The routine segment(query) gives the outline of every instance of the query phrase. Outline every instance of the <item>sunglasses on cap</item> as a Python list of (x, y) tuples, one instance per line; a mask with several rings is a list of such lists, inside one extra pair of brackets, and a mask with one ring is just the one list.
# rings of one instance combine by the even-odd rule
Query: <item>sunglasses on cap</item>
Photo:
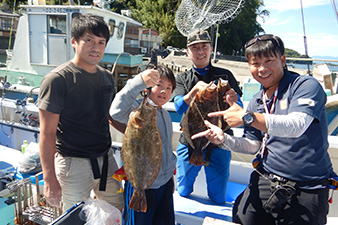
[(274, 35), (268, 34), (264, 34), (266, 35), (261, 35), (254, 38), (250, 40), (246, 43), (244, 47), (247, 48), (251, 46), (257, 42), (260, 41), (272, 41), (274, 45), (279, 46), (279, 45), (276, 40)]
[(187, 41), (187, 45), (189, 45), (193, 43), (194, 42), (211, 42), (211, 40), (209, 34), (205, 31), (196, 31), (198, 32), (194, 32), (188, 36)]

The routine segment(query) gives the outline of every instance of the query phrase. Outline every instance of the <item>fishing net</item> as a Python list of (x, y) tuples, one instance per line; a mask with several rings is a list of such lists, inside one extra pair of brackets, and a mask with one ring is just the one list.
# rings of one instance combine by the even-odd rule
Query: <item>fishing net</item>
[(195, 29), (199, 29), (204, 30), (208, 28), (212, 25), (218, 22), (228, 22), (237, 16), (238, 13), (244, 2), (244, 0), (182, 0), (182, 1), (176, 13), (175, 18), (175, 22), (178, 29), (182, 35), (186, 36)]

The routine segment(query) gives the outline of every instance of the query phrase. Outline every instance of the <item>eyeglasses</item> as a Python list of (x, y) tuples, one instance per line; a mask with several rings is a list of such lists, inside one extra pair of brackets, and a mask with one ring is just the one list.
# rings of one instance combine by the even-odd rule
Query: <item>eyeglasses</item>
[(274, 45), (279, 46), (276, 40), (274, 35), (268, 34), (264, 35), (261, 35), (254, 38), (250, 40), (246, 43), (244, 47), (246, 48), (246, 49), (254, 44), (258, 41), (272, 41)]

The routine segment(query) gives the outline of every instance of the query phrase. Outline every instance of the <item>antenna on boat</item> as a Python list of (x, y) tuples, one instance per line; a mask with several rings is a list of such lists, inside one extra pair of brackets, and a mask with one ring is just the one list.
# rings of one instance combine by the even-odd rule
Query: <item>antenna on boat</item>
[(6, 67), (5, 74), (3, 84), (3, 88), (2, 95), (1, 97), (3, 98), (5, 94), (5, 90), (9, 87), (10, 87), (10, 85), (7, 81), (8, 64), (8, 61), (10, 49), (12, 38), (13, 29), (14, 25), (14, 17), (16, 5), (16, 1), (14, 1), (13, 8), (13, 14), (11, 22), (11, 25), (9, 37), (8, 48), (7, 52)]
[[(303, 9), (302, 0), (300, 0), (301, 7), (302, 21), (303, 25), (304, 39), (305, 54), (308, 59), (309, 57), (308, 55), (307, 42), (305, 28), (304, 18)], [(308, 70), (307, 72), (310, 76), (311, 74), (310, 72), (309, 61), (307, 61), (307, 68)]]
[(338, 7), (337, 9), (338, 6), (336, 2), (336, 0), (331, 0), (331, 3), (334, 10), (335, 15), (337, 19), (337, 23), (338, 21)]

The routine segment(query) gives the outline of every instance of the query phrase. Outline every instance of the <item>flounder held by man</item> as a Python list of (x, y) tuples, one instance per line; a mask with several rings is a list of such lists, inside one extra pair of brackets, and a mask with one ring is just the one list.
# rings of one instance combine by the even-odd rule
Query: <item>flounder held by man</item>
[(160, 132), (157, 125), (157, 108), (149, 104), (146, 96), (142, 101), (139, 106), (134, 109), (130, 114), (126, 130), (124, 134), (123, 142), (121, 152), (121, 157), (123, 162), (124, 170), (128, 179), (128, 180), (135, 189), (133, 195), (129, 204), (129, 208), (137, 211), (146, 212), (147, 208), (147, 202), (145, 192), (145, 190), (151, 187), (160, 172), (162, 159), (162, 142)]
[[(230, 106), (226, 101), (225, 103), (223, 97), (224, 97), (226, 92), (231, 89), (228, 81), (223, 79), (219, 78), (217, 85), (218, 100), (219, 104), (220, 110), (221, 111), (227, 110)], [(222, 124), (222, 130), (225, 131), (231, 127), (222, 119), (221, 118)]]
[(204, 124), (204, 120), (207, 120), (216, 125), (221, 127), (221, 118), (217, 117), (208, 117), (207, 114), (211, 112), (219, 111), (220, 110), (219, 106), (217, 88), (211, 81), (207, 86), (199, 91), (191, 102), (188, 109), (185, 114), (181, 124), (183, 131), (185, 137), (190, 146), (194, 149), (190, 155), (189, 151), (189, 163), (196, 165), (203, 165), (203, 156), (202, 151), (209, 143), (208, 139), (204, 137), (199, 138), (192, 140), (191, 136), (207, 129), (206, 125)]

